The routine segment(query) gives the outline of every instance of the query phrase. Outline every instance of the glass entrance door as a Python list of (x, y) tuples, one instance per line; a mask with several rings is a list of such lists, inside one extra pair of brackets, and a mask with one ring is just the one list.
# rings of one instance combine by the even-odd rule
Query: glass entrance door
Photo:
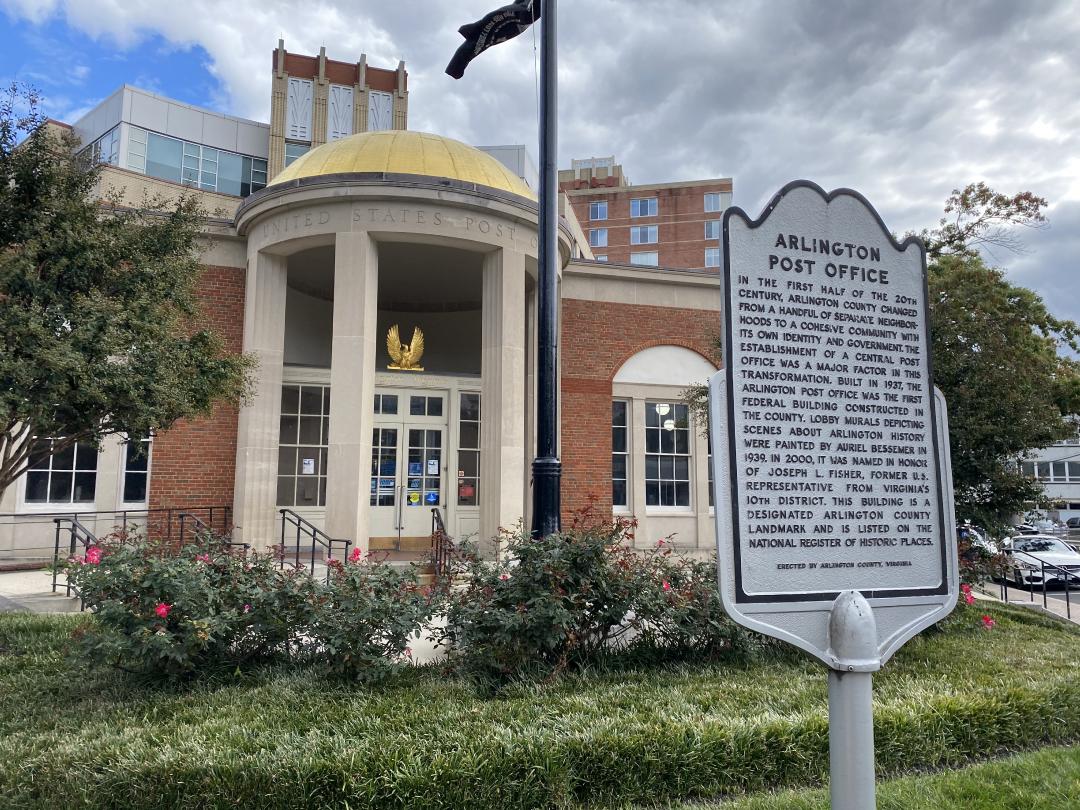
[(444, 480), (446, 426), (442, 397), (430, 393), (397, 392), (392, 394), (377, 393), (375, 405), (375, 424), (373, 428), (370, 491), (370, 537), (373, 547), (391, 542), (399, 549), (403, 538), (428, 538), (431, 532), (431, 508), (444, 506), (445, 495)]

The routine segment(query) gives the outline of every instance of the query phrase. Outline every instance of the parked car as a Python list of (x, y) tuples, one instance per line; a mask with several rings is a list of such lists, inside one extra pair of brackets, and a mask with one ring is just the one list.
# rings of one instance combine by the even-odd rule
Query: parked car
[(1066, 522), (1066, 526), (1070, 529), (1080, 529), (1080, 517), (1070, 517)]
[(1026, 523), (1022, 523), (1011, 527), (1014, 532), (1019, 535), (1034, 535), (1039, 534), (1039, 530), (1034, 526)]
[(1042, 585), (1045, 577), (1046, 584), (1068, 582), (1072, 585), (1080, 585), (1080, 553), (1056, 537), (1045, 535), (1025, 535), (1016, 537), (1007, 546), (1004, 551), (1007, 557), (1007, 575), (1017, 586)]

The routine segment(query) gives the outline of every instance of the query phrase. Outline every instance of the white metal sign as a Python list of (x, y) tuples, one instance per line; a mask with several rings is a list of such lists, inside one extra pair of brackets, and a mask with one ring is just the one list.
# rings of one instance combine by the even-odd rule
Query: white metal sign
[[(827, 194), (815, 184), (798, 180), (781, 190), (756, 222), (738, 208), (728, 209), (723, 220), (724, 276), (724, 368), (710, 380), (712, 431), (726, 438), (727, 451), (713, 454), (720, 584), (726, 610), (739, 623), (802, 647), (836, 670), (874, 671), (908, 639), (953, 610), (958, 582), (945, 403), (932, 384), (924, 250), (916, 238), (897, 244), (867, 200), (846, 188)], [(857, 591), (872, 608), (877, 648), (850, 661), (830, 644), (829, 617), (840, 594)]]

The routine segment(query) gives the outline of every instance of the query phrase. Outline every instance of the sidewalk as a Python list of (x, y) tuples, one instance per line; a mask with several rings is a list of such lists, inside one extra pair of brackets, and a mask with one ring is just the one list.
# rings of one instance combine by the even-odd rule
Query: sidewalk
[[(1008, 591), (1008, 604), (1032, 609), (1048, 613), (1065, 621), (1070, 621), (1075, 624), (1080, 624), (1080, 590), (1074, 589), (1069, 592), (1070, 604), (1067, 608), (1064, 592), (1059, 590), (1047, 591), (1046, 607), (1043, 606), (1042, 590), (1036, 589), (1032, 591), (1011, 586)], [(995, 583), (985, 583), (974, 588), (972, 592), (977, 600), (990, 602), (1001, 603), (1001, 587)], [(1069, 614), (1071, 607), (1071, 619)]]
[(60, 613), (79, 612), (80, 606), (78, 598), (66, 596), (62, 585), (64, 578), (60, 576), (56, 593), (52, 593), (52, 573), (44, 569), (26, 571), (6, 572), (0, 573), (0, 612), (6, 612), (23, 610), (38, 613)]

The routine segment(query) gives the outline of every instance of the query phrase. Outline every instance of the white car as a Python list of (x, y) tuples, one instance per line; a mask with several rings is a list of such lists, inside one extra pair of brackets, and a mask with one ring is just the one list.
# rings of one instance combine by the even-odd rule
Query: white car
[(1005, 550), (1008, 561), (1010, 579), (1018, 586), (1033, 585), (1041, 585), (1045, 579), (1046, 584), (1068, 582), (1072, 585), (1080, 585), (1080, 553), (1073, 549), (1058, 538), (1046, 535), (1022, 535), (1014, 538)]

